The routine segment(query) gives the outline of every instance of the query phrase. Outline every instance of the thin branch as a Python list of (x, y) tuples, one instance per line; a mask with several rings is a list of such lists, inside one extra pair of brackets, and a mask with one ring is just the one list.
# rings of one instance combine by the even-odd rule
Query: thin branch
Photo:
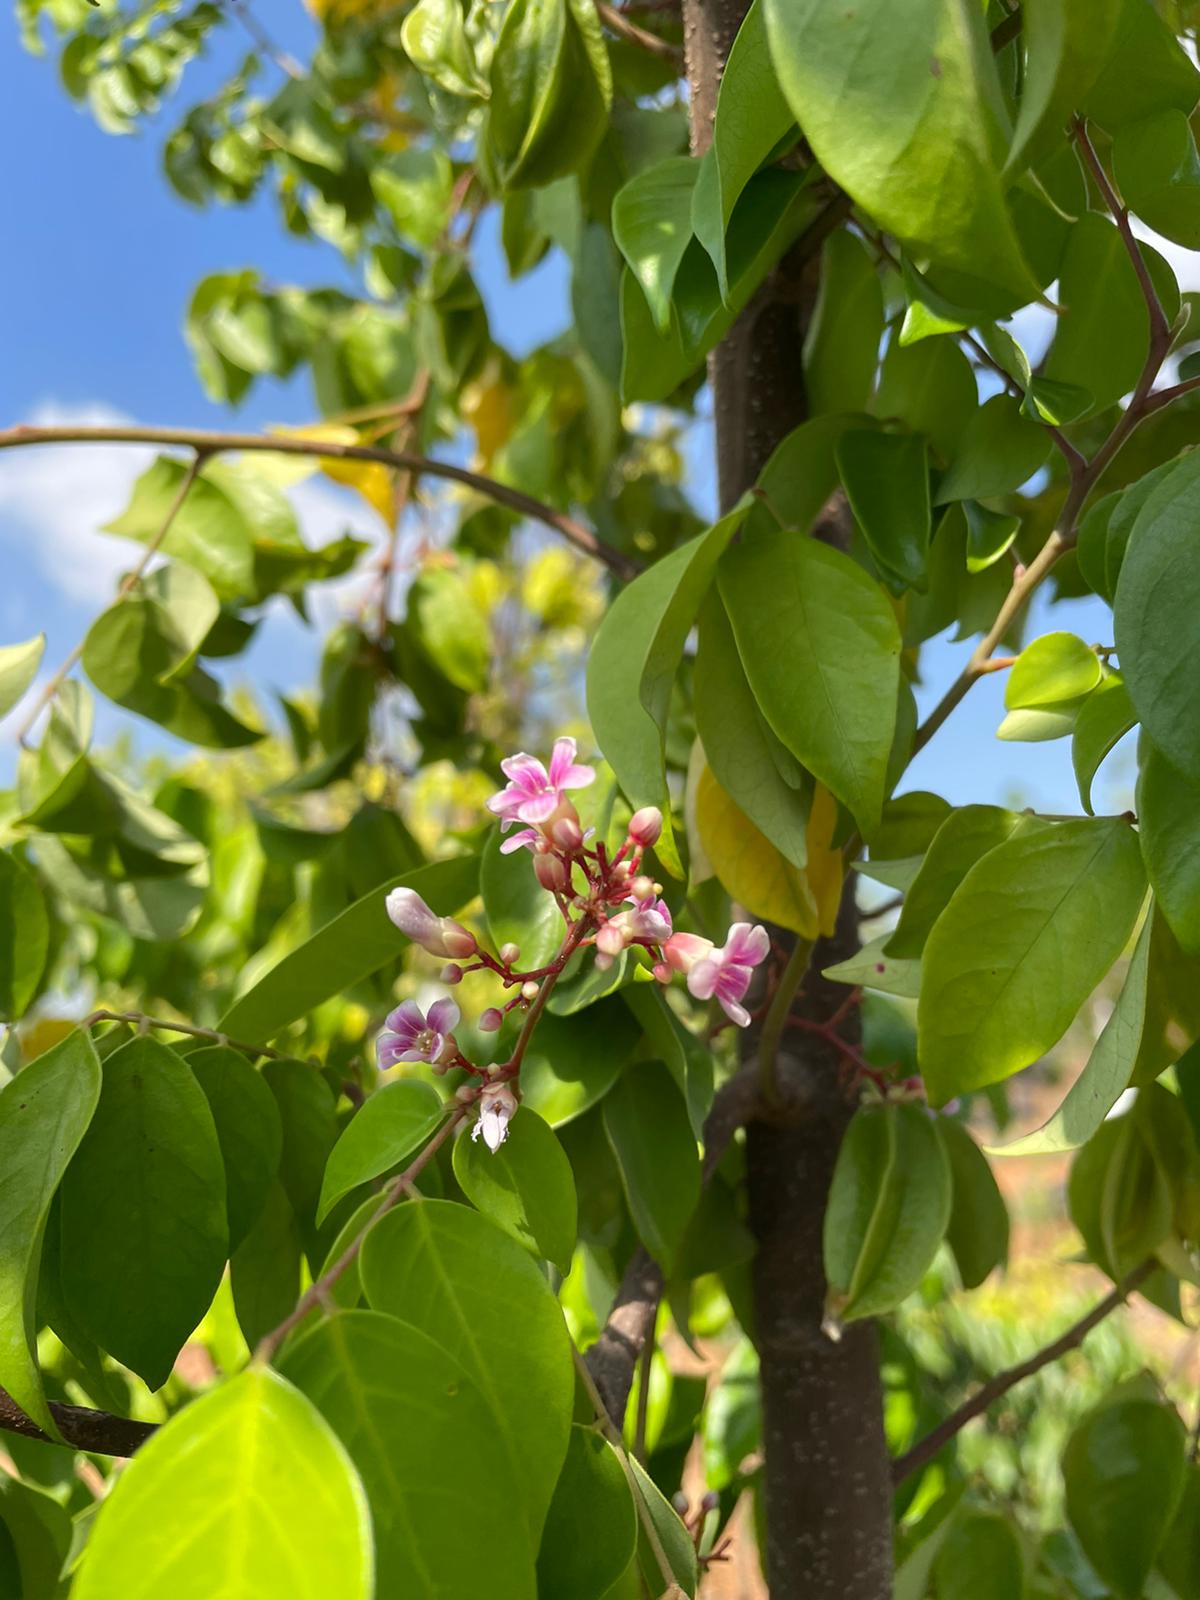
[[(157, 1425), (125, 1418), (102, 1411), (49, 1401), (49, 1411), (62, 1437), (72, 1448), (90, 1453), (123, 1458), (132, 1455), (156, 1429)], [(0, 1430), (48, 1443), (57, 1443), (23, 1412), (7, 1392), (0, 1388)]]
[(1148, 266), (1129, 221), (1129, 212), (1110, 180), (1091, 141), (1084, 119), (1077, 116), (1072, 120), (1075, 139), (1117, 227), (1136, 274), (1149, 315), (1152, 346), (1157, 342), (1169, 347), (1171, 335), (1169, 323), (1150, 274)]
[(647, 1451), (646, 1447), (651, 1377), (656, 1344), (657, 1305), (650, 1321), (639, 1362), (639, 1387), (635, 1426), (634, 1456), (642, 1466), (647, 1465)]
[[(378, 630), (380, 641), (385, 640), (390, 619), (392, 584), (403, 520), (417, 482), (417, 473), (406, 468), (397, 476), (391, 531), (380, 568), (380, 588)], [(430, 386), (429, 370), (421, 370), (405, 403), (402, 419), (396, 432), (401, 448), (407, 448), (417, 431)]]
[(353, 445), (291, 436), (158, 427), (78, 426), (20, 426), (0, 431), (0, 450), (39, 445), (79, 443), (145, 444), (190, 448), (207, 456), (233, 451), (252, 452), (374, 462), (463, 485), (557, 532), (576, 549), (608, 567), (618, 578), (628, 581), (641, 571), (640, 565), (605, 543), (586, 525), (523, 492), (468, 469), (406, 451), (396, 451), (370, 445)]
[(814, 941), (797, 938), (770, 1003), (760, 1036), (758, 1052), (759, 1081), (764, 1100), (771, 1104), (776, 1098), (775, 1068), (778, 1052), (791, 1007), (808, 971), (814, 947)]
[(611, 1310), (599, 1337), (582, 1358), (608, 1416), (619, 1430), (623, 1423), (634, 1371), (650, 1337), (665, 1284), (662, 1270), (645, 1249), (639, 1246), (630, 1259)]
[[(149, 563), (158, 552), (169, 533), (209, 453), (205, 448), (197, 447), (193, 458), (159, 529), (148, 543), (134, 568), (120, 583), (113, 605), (119, 604), (127, 598), (141, 580)], [(83, 654), (84, 644), (82, 640), (74, 647), (48, 682), (21, 726), (17, 739), (23, 746), (42, 712), (48, 707)]]
[(123, 1022), (136, 1026), (143, 1031), (151, 1029), (165, 1031), (208, 1040), (216, 1044), (227, 1046), (253, 1057), (257, 1056), (272, 1059), (287, 1059), (283, 1053), (261, 1044), (252, 1044), (232, 1038), (220, 1031), (196, 1025), (157, 1018), (135, 1011), (116, 1011), (99, 1008), (84, 1018), (80, 1025), (85, 1030), (103, 1021)]
[(241, 24), (259, 51), (274, 63), (285, 75), (294, 80), (300, 80), (305, 76), (303, 68), (295, 58), (277, 46), (245, 0), (226, 0), (228, 8)]
[(893, 1463), (893, 1483), (899, 1483), (931, 1461), (966, 1424), (984, 1412), (1019, 1383), (1082, 1344), (1088, 1333), (1113, 1312), (1154, 1270), (1156, 1263), (1152, 1257), (1139, 1264), (1101, 1301), (1062, 1335), (1024, 1361), (992, 1378), (950, 1416)]
[(1161, 390), (1156, 391), (1148, 395), (1143, 410), (1143, 416), (1151, 415), (1185, 395), (1200, 389), (1200, 375)]
[(1023, 17), (1019, 5), (991, 31), (990, 40), (992, 51), (997, 54), (1021, 33)]
[(626, 15), (601, 0), (597, 0), (595, 8), (598, 16), (606, 28), (615, 35), (659, 58), (679, 68), (683, 67), (684, 55), (682, 49), (633, 23)]
[(467, 1108), (461, 1107), (454, 1111), (404, 1171), (387, 1185), (376, 1208), (343, 1253), (309, 1288), (286, 1318), (260, 1340), (254, 1352), (253, 1361), (259, 1364), (268, 1363), (284, 1340), (314, 1309), (327, 1303), (330, 1289), (356, 1261), (368, 1232), (382, 1216), (410, 1194), (415, 1179), (465, 1118)]

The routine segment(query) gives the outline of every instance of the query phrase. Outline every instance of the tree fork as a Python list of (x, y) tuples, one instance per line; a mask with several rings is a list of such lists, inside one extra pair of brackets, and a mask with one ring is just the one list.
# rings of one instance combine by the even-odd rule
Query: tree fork
[[(885, 1600), (892, 1594), (892, 1531), (890, 1469), (883, 1429), (877, 1338), (870, 1324), (854, 1325), (836, 1345), (821, 1332), (825, 1285), (822, 1243), (823, 1216), (836, 1153), (852, 1110), (841, 1089), (838, 1056), (823, 1040), (793, 1036), (781, 1057), (818, 1081), (817, 1099), (798, 1116), (784, 1108), (773, 1121), (754, 1120), (747, 1129), (748, 1220), (759, 1245), (753, 1268), (755, 1339), (760, 1355), (764, 1425), (767, 1576), (773, 1600)], [(753, 485), (774, 448), (808, 416), (800, 352), (817, 290), (819, 236), (793, 247), (710, 358), (720, 503), (723, 512)], [(722, 70), (747, 8), (745, 0), (683, 0), (684, 45), (690, 94), (692, 151), (699, 155), (708, 147)], [(851, 954), (859, 946), (853, 886), (848, 886), (835, 938), (817, 944), (811, 972)], [(795, 1011), (813, 1021), (827, 1020), (844, 997), (845, 989), (810, 976)], [(757, 1029), (743, 1044), (743, 1061), (753, 1063), (758, 1051)]]

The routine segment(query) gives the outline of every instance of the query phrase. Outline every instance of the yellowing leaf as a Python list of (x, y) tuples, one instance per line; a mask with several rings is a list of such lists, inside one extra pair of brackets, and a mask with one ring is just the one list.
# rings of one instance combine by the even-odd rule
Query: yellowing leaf
[[(716, 875), (729, 894), (751, 914), (793, 930), (806, 939), (815, 939), (821, 926), (821, 908), (805, 875), (788, 862), (725, 792), (705, 764), (696, 786), (695, 817), (702, 845)], [(810, 850), (812, 846), (812, 827), (810, 823)]]
[[(334, 481), (354, 489), (390, 526), (395, 515), (395, 486), (393, 470), (379, 462), (322, 457), (306, 458), (280, 456), (272, 459), (271, 477), (283, 487), (300, 481), (318, 469)], [(276, 427), (273, 432), (293, 438), (322, 443), (356, 445), (362, 442), (356, 430), (348, 425), (320, 423), (296, 427)]]
[(818, 783), (815, 788), (807, 831), (807, 862), (806, 875), (817, 913), (818, 931), (823, 935), (832, 935), (835, 929), (845, 872), (844, 857), (833, 841), (838, 818), (837, 802), (826, 788)]
[(511, 436), (515, 422), (514, 391), (499, 377), (494, 377), (490, 381), (473, 383), (464, 393), (462, 403), (463, 415), (475, 430), (479, 457), (482, 465), (487, 466)]

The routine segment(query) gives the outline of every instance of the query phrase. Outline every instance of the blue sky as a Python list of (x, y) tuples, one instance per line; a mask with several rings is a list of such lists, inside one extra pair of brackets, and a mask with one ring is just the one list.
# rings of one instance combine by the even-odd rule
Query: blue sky
[[(54, 57), (32, 58), (21, 48), (10, 12), (0, 23), (0, 147), (8, 151), (3, 190), (8, 239), (0, 258), (0, 418), (6, 426), (19, 421), (127, 419), (185, 425), (253, 427), (312, 418), (306, 380), (259, 383), (235, 414), (208, 401), (197, 383), (181, 328), (194, 283), (210, 272), (255, 266), (271, 279), (309, 284), (343, 281), (334, 251), (285, 234), (269, 197), (250, 207), (195, 209), (177, 198), (160, 172), (162, 134), (241, 58), (248, 42), (229, 28), (211, 59), (188, 69), (183, 94), (138, 137), (105, 135), (59, 86)], [(130, 547), (95, 530), (122, 507), (129, 483), (150, 458), (135, 450), (84, 447), (0, 455), (0, 644), (46, 628), (49, 664), (58, 661), (84, 633), (129, 558)], [(1078, 811), (1067, 741), (1025, 747), (999, 743), (993, 733), (1002, 716), (1003, 675), (985, 678), (913, 768), (903, 787), (932, 787), (954, 801), (1018, 799), (1051, 811)], [(569, 319), (568, 284), (561, 262), (551, 261), (517, 285), (508, 284), (493, 225), (479, 229), (476, 271), (493, 323), (513, 350), (523, 352), (558, 331)], [(312, 681), (313, 639), (280, 614), (263, 629), (251, 659), (254, 676), (283, 689)], [(310, 480), (297, 495), (306, 535), (313, 542), (336, 536), (348, 524), (378, 537), (369, 513), (322, 480)], [(1034, 610), (1033, 628), (1072, 627), (1091, 642), (1111, 642), (1107, 608), (1094, 602)], [(261, 0), (256, 12), (282, 45), (303, 58), (313, 37), (312, 24), (294, 0)], [(927, 650), (921, 704), (930, 704), (957, 671), (970, 647), (937, 641)], [(1126, 805), (1131, 762), (1120, 750), (1097, 782), (1099, 809)], [(702, 464), (690, 490), (700, 507), (711, 510), (712, 474)], [(11, 739), (0, 755), (0, 774), (11, 768)], [(156, 736), (142, 724), (138, 743), (146, 749)], [(699, 439), (693, 458), (703, 464), (706, 453)]]

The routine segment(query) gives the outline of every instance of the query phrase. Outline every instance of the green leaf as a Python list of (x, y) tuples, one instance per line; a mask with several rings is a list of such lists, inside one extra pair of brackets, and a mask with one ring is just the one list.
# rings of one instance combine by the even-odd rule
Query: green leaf
[(460, 0), (418, 0), (418, 4), (404, 17), (400, 35), (404, 51), (418, 71), (430, 78), (450, 94), (472, 98), (486, 98), (488, 86), (478, 67), (465, 29), (463, 10)]
[(352, 1190), (400, 1165), (422, 1145), (441, 1119), (446, 1108), (434, 1087), (417, 1079), (406, 1079), (384, 1085), (371, 1094), (350, 1120), (330, 1154), (325, 1167), (316, 1217), (318, 1225), (324, 1221), (338, 1201)]
[(10, 1575), (0, 1558), (0, 1582), (5, 1585), (3, 1592), (17, 1600), (53, 1600), (62, 1593), (61, 1578), (71, 1548), (74, 1525), (68, 1512), (47, 1494), (6, 1475), (0, 1482), (0, 1541), (8, 1542), (17, 1570)]
[(726, 236), (735, 206), (749, 181), (794, 129), (794, 119), (778, 84), (770, 59), (762, 4), (750, 4), (728, 54), (718, 89), (710, 152), (700, 164), (701, 179), (696, 188), (691, 220), (695, 235), (713, 260), (723, 298), (728, 298)]
[(249, 1232), (233, 1252), (230, 1263), (230, 1283), (238, 1324), (251, 1350), (292, 1312), (300, 1295), (302, 1245), (299, 1223), (283, 1184), (277, 1180), (269, 1189), (263, 1208)]
[(1116, 586), (1114, 629), (1123, 678), (1141, 722), (1156, 746), (1181, 773), (1200, 783), (1200, 687), (1194, 669), (1194, 628), (1200, 597), (1200, 571), (1194, 559), (1194, 531), (1200, 510), (1200, 455), (1183, 457), (1152, 491), (1137, 518)]
[(89, 1337), (157, 1389), (167, 1380), (176, 1356), (212, 1301), (228, 1254), (225, 1183), (221, 1152), (208, 1103), (186, 1063), (172, 1050), (150, 1037), (136, 1037), (103, 1063), (103, 1084), (94, 1116), (62, 1183), (62, 1272), (68, 1308)]
[(55, 1439), (59, 1436), (46, 1405), (36, 1359), (36, 1304), (42, 1241), (53, 1197), (89, 1125), (101, 1092), (101, 1067), (88, 1034), (76, 1030), (17, 1074), (0, 1092), (0, 1345), (0, 1383), (27, 1415)]
[(747, 537), (772, 519), (778, 519), (784, 526), (808, 532), (838, 481), (835, 446), (847, 428), (868, 423), (868, 417), (834, 415), (810, 419), (792, 430), (775, 448), (760, 475), (759, 486), (766, 503), (753, 507), (749, 516)]
[(1058, 1109), (1036, 1130), (1009, 1144), (992, 1148), (993, 1154), (1014, 1155), (1038, 1154), (1075, 1149), (1084, 1145), (1101, 1125), (1131, 1081), (1141, 1046), (1146, 1017), (1148, 972), (1153, 918), (1147, 915), (1116, 1003), (1087, 1061)]
[(671, 1273), (700, 1195), (701, 1164), (684, 1099), (664, 1064), (655, 1060), (633, 1063), (606, 1098), (603, 1105), (605, 1132), (618, 1164), (630, 1211), (642, 1242), (667, 1275)]
[(1059, 141), (1072, 113), (1079, 108), (1113, 54), (1123, 0), (1043, 0), (1021, 15), (1025, 54), (1025, 70), (1020, 103), (1005, 170), (1011, 171), (1047, 153)]
[[(759, 528), (727, 552), (720, 566), (720, 586), (749, 683), (770, 726), (787, 748), (849, 809), (868, 834), (880, 819), (896, 716), (900, 638), (893, 610), (881, 588), (848, 556), (793, 530)], [(781, 674), (778, 663), (787, 659), (790, 671)]]
[(417, 638), (436, 667), (451, 684), (467, 693), (482, 691), (487, 682), (492, 646), (491, 633), (487, 618), (473, 597), (462, 573), (447, 569), (435, 568), (423, 573), (410, 591), (409, 614)]
[(36, 993), (45, 968), (49, 945), (50, 928), (43, 893), (38, 880), (22, 861), (8, 851), (0, 851), (0, 1016), (11, 1021), (19, 1019), (28, 1008)]
[(874, 430), (851, 430), (842, 435), (837, 448), (837, 463), (850, 505), (883, 578), (898, 593), (909, 587), (925, 588), (931, 528), (928, 467), (925, 440), (914, 434), (892, 434)]
[(1108, 54), (1107, 64), (1079, 109), (1110, 132), (1169, 107), (1190, 115), (1200, 95), (1200, 75), (1174, 34), (1154, 9), (1138, 0), (1122, 0), (1116, 38)]
[(1072, 763), (1083, 807), (1089, 815), (1093, 814), (1092, 788), (1097, 772), (1108, 755), (1137, 722), (1137, 716), (1121, 675), (1110, 671), (1080, 707), (1075, 720), (1072, 748)]
[(604, 134), (612, 99), (612, 80), (607, 51), (594, 7), (585, 0), (516, 0), (506, 12), (492, 59), (490, 74), (491, 97), (486, 127), (487, 158), (504, 190), (538, 187), (585, 168)]
[(302, 1232), (311, 1261), (319, 1260), (315, 1221), (326, 1165), (339, 1136), (334, 1093), (314, 1063), (288, 1059), (271, 1059), (263, 1065), (262, 1076), (277, 1103), (283, 1134), (279, 1175)]
[(1033, 1062), (1061, 1037), (1088, 995), (1116, 960), (1130, 933), (1146, 890), (1135, 832), (1121, 819), (1083, 819), (1012, 837), (987, 854), (968, 872), (929, 935), (924, 951), (918, 1020), (920, 1066), (932, 1104), (941, 1105), (957, 1094), (999, 1082)]
[(285, 956), (236, 1000), (220, 1021), (220, 1030), (245, 1042), (258, 1043), (267, 1040), (298, 1019), (391, 962), (398, 962), (408, 942), (386, 916), (386, 895), (395, 887), (410, 887), (442, 913), (453, 914), (477, 893), (479, 857), (465, 856), (425, 866), (385, 882), (324, 925), (304, 943)]
[(504, 839), (498, 824), (489, 831), (480, 861), (480, 888), (493, 948), (499, 949), (509, 942), (520, 948), (519, 965), (527, 971), (550, 964), (562, 944), (564, 925), (557, 901), (540, 884), (534, 874), (532, 857), (523, 847), (508, 854), (501, 853)]
[(812, 787), (799, 767), (800, 786), (794, 786), (784, 777), (775, 754), (776, 738), (760, 714), (742, 666), (731, 626), (719, 594), (710, 592), (701, 608), (694, 674), (694, 707), (698, 731), (709, 766), (722, 787), (758, 829), (792, 865), (803, 871), (807, 860), (807, 832)]
[(530, 1042), (521, 1070), (523, 1104), (533, 1109), (554, 1128), (576, 1119), (608, 1093), (637, 1042), (639, 1030), (619, 998), (613, 996), (589, 1008), (586, 1015), (567, 1017), (543, 1014)]
[(955, 1517), (945, 1541), (941, 1546), (934, 1563), (938, 1600), (1023, 1600), (1026, 1593), (1025, 1565), (1021, 1539), (1011, 1520), (999, 1512), (972, 1510)]
[(965, 426), (978, 407), (976, 380), (965, 354), (952, 339), (934, 338), (907, 346), (893, 334), (883, 359), (874, 410), (881, 419), (901, 421), (915, 432), (925, 434), (942, 462), (949, 461), (955, 454)]
[(1136, 1112), (1105, 1121), (1074, 1158), (1068, 1181), (1068, 1211), (1093, 1261), (1116, 1282), (1169, 1239), (1173, 1224), (1173, 1195), (1166, 1173), (1160, 1168), (1146, 1122)]
[(1053, 446), (1047, 430), (1023, 415), (1019, 399), (1006, 393), (992, 396), (971, 415), (964, 430), (953, 463), (937, 484), (934, 502), (938, 505), (957, 500), (977, 500), (1011, 493), (1020, 487), (1044, 465)]
[(418, 1327), (460, 1364), (488, 1402), (510, 1468), (505, 1480), (522, 1486), (520, 1510), (534, 1544), (538, 1541), (568, 1446), (574, 1388), (570, 1341), (561, 1311), (538, 1266), (522, 1248), (490, 1220), (462, 1205), (434, 1199), (404, 1205), (384, 1217), (369, 1233), (362, 1249), (361, 1275), (369, 1305)]
[(995, 806), (970, 805), (952, 811), (938, 830), (905, 897), (897, 925), (884, 946), (889, 956), (913, 959), (921, 955), (930, 931), (969, 870), (986, 854), (1018, 831), (1031, 831), (1039, 826), (1035, 820)]
[(612, 209), (612, 237), (641, 288), (656, 327), (665, 335), (671, 322), (671, 297), (678, 269), (692, 237), (691, 208), (699, 163), (688, 157), (671, 157), (635, 175), (614, 197)]
[(1037, 293), (1007, 214), (999, 171), (1007, 129), (999, 82), (988, 45), (982, 9), (966, 0), (916, 0), (907, 7), (903, 29), (896, 28), (890, 0), (866, 0), (847, 13), (818, 0), (765, 0), (766, 28), (780, 85), (821, 166), (883, 230), (970, 282), (982, 298), (999, 299), (1010, 308)]
[(1196, 1530), (1200, 1525), (1200, 1463), (1192, 1462), (1187, 1466), (1185, 1483), (1173, 1522), (1157, 1553), (1157, 1566), (1180, 1597), (1200, 1591), (1200, 1542), (1196, 1538)]
[(45, 651), (45, 635), (40, 633), (26, 642), (12, 645), (0, 646), (0, 717), (7, 715), (20, 700), (34, 681)]
[(1078, 711), (1083, 701), (1076, 700), (1050, 706), (1029, 708), (1019, 708), (1006, 714), (996, 731), (996, 737), (1001, 740), (1016, 742), (1043, 742), (1073, 736)]
[[(521, 1479), (512, 1477), (494, 1409), (461, 1362), (408, 1322), (370, 1311), (346, 1311), (316, 1326), (289, 1348), (280, 1366), (285, 1377), (313, 1403), (345, 1448), (360, 1477), (371, 1508), (377, 1567), (377, 1592), (430, 1600), (475, 1600), (483, 1593), (501, 1600), (535, 1600), (534, 1545), (520, 1512)], [(505, 1484), (505, 1514), (489, 1520), (485, 1537), (464, 1537), (462, 1499), (464, 1471), (474, 1483)]]
[(822, 250), (820, 287), (804, 343), (804, 379), (810, 414), (854, 412), (865, 409), (872, 393), (884, 327), (883, 288), (876, 265), (865, 244), (842, 228), (830, 235)]
[[(699, 1579), (696, 1549), (690, 1532), (679, 1515), (635, 1457), (628, 1457), (639, 1496), (656, 1531), (658, 1542), (666, 1556), (668, 1566), (686, 1596), (695, 1596)], [(604, 1600), (644, 1600), (645, 1594), (659, 1594), (664, 1580), (658, 1559), (646, 1536), (645, 1529), (639, 1525), (636, 1557), (619, 1580), (604, 1596)]]
[[(1043, 371), (1048, 379), (1074, 384), (1090, 392), (1096, 410), (1113, 404), (1135, 387), (1149, 352), (1149, 320), (1144, 297), (1128, 253), (1114, 222), (1096, 212), (1086, 212), (1071, 228), (1060, 272), (1058, 296), (1063, 308)], [(1151, 247), (1142, 244), (1142, 250), (1169, 323), (1178, 307), (1178, 292), (1170, 267)]]
[(1158, 1550), (1168, 1529), (1183, 1490), (1185, 1470), (1185, 1435), (1175, 1410), (1145, 1399), (1115, 1400), (1096, 1409), (1074, 1429), (1063, 1456), (1067, 1516), (1092, 1566), (1122, 1600), (1135, 1600), (1141, 1596)]
[(564, 1274), (569, 1274), (577, 1229), (577, 1203), (574, 1179), (569, 1162), (552, 1130), (536, 1112), (525, 1106), (512, 1121), (507, 1139), (494, 1154), (473, 1137), (463, 1136), (456, 1139), (453, 1155), (454, 1172), (467, 1198), (481, 1211), (538, 1258), (548, 1260)]
[(1005, 1265), (1008, 1259), (1009, 1219), (1007, 1207), (987, 1159), (964, 1125), (943, 1116), (935, 1123), (949, 1162), (953, 1186), (952, 1206), (946, 1239), (955, 1257), (963, 1287), (971, 1290), (982, 1283), (994, 1269)]
[(241, 1053), (227, 1046), (215, 1046), (190, 1052), (186, 1062), (207, 1099), (213, 1119), (224, 1165), (229, 1244), (232, 1251), (241, 1243), (261, 1213), (278, 1172), (282, 1142), (282, 1126), (276, 1102), (267, 1083)]
[(1099, 684), (1102, 674), (1100, 659), (1078, 636), (1065, 632), (1055, 632), (1036, 638), (1022, 652), (1006, 678), (1004, 704), (1008, 710), (1052, 705), (1086, 695)]
[(966, 500), (962, 504), (967, 526), (967, 571), (974, 574), (987, 570), (1009, 550), (1020, 528), (1020, 519), (1017, 515), (995, 512), (973, 500)]
[(539, 1600), (602, 1600), (633, 1559), (638, 1537), (638, 1515), (623, 1471), (612, 1446), (590, 1427), (573, 1425), (568, 1451), (549, 1512), (537, 1560), (537, 1589)]
[(1187, 954), (1200, 954), (1200, 783), (1178, 772), (1145, 736), (1139, 746), (1139, 773), (1136, 798), (1142, 851), (1157, 903), (1180, 946)]
[(1125, 125), (1114, 137), (1112, 154), (1114, 175), (1125, 203), (1154, 231), (1193, 251), (1200, 247), (1200, 159), (1187, 115), (1177, 109), (1168, 109), (1137, 123)]
[(860, 1108), (840, 1144), (824, 1220), (824, 1259), (827, 1281), (826, 1320), (834, 1338), (843, 1323), (890, 1312), (918, 1286), (945, 1234), (951, 1213), (952, 1191), (951, 1168), (935, 1124), (926, 1110), (907, 1103)]
[(743, 503), (705, 532), (664, 558), (620, 592), (605, 617), (589, 653), (587, 671), (587, 706), (596, 738), (633, 807), (655, 804), (663, 811), (663, 832), (656, 850), (665, 867), (679, 877), (683, 871), (670, 822), (670, 801), (665, 772), (665, 737), (672, 688), (688, 636), (718, 560), (747, 512)]
[(126, 1600), (212, 1600), (215, 1595), (253, 1594), (257, 1600), (370, 1600), (374, 1592), (370, 1516), (364, 1491), (347, 1455), (316, 1409), (284, 1380), (265, 1368), (251, 1368), (188, 1405), (143, 1445), (103, 1504), (72, 1590), (76, 1600), (107, 1600), (118, 1593)]
[(823, 969), (824, 976), (837, 982), (878, 991), (908, 999), (917, 999), (921, 989), (921, 963), (919, 959), (896, 958), (884, 953), (890, 935), (884, 934), (865, 945), (851, 958)]

